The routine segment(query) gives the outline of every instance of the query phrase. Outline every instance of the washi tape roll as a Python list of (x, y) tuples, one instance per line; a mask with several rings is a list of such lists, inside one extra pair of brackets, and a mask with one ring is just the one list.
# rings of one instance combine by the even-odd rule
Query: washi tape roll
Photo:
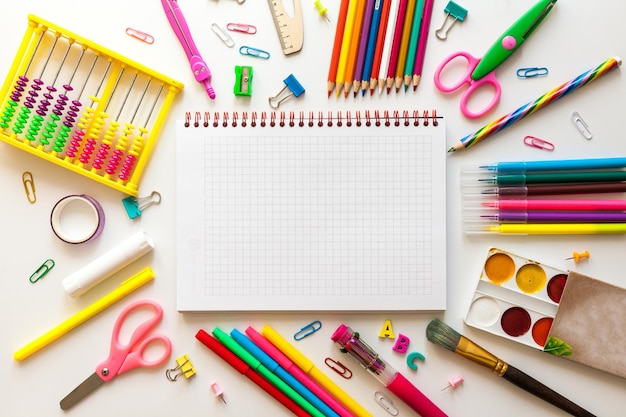
[(99, 236), (104, 226), (105, 220), (104, 212), (101, 206), (96, 200), (89, 196), (85, 195), (70, 195), (63, 198), (56, 203), (52, 210), (50, 221), (53, 232), (58, 238), (67, 243), (76, 244), (87, 242), (92, 240)]

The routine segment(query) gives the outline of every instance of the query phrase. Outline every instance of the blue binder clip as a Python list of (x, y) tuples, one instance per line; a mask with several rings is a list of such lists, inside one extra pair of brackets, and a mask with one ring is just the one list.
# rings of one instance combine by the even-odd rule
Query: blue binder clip
[(140, 198), (136, 198), (131, 196), (123, 199), (122, 202), (130, 219), (133, 219), (140, 216), (143, 210), (152, 204), (156, 204), (160, 203), (161, 199), (161, 195), (157, 191), (153, 191), (149, 196)]
[[(287, 78), (283, 80), (285, 86), (278, 94), (274, 96), (269, 98), (269, 103), (271, 107), (277, 109), (282, 102), (288, 99), (293, 96), (297, 98), (306, 91), (292, 73)], [(285, 90), (289, 90), (288, 92)]]

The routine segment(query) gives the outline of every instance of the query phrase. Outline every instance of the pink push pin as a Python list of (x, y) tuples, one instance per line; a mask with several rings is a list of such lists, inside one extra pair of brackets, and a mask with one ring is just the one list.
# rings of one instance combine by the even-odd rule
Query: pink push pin
[(223, 393), (224, 394), (222, 390), (216, 382), (212, 382), (211, 385), (212, 390), (215, 396), (219, 398), (226, 404), (224, 397)]
[(456, 388), (456, 386), (460, 384), (464, 381), (463, 377), (459, 375), (459, 376), (456, 377), (448, 381), (448, 386), (447, 386), (441, 390), (441, 391), (445, 390), (449, 388)]

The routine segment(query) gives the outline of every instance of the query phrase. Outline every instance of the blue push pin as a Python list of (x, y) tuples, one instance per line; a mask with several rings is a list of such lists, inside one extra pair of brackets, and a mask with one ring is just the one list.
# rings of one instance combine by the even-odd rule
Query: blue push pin
[[(285, 86), (278, 94), (274, 96), (269, 98), (269, 103), (271, 107), (277, 109), (282, 102), (288, 99), (293, 96), (297, 98), (306, 91), (292, 73), (287, 78), (283, 80)], [(288, 92), (285, 90), (289, 90)]]

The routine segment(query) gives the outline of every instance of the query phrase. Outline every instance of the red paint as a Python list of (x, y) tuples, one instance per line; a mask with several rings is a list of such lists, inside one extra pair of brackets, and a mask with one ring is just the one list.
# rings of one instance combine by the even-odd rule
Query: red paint
[(501, 328), (509, 335), (515, 337), (521, 336), (527, 333), (531, 326), (531, 318), (529, 313), (524, 309), (520, 307), (512, 307), (505, 311), (501, 319)]
[(567, 280), (567, 274), (558, 274), (551, 278), (548, 284), (547, 288), (547, 292), (550, 299), (556, 303), (559, 303)]
[(532, 335), (534, 340), (539, 346), (544, 347), (546, 343), (549, 332), (553, 322), (553, 319), (550, 317), (545, 317), (538, 320), (533, 326), (532, 331)]

